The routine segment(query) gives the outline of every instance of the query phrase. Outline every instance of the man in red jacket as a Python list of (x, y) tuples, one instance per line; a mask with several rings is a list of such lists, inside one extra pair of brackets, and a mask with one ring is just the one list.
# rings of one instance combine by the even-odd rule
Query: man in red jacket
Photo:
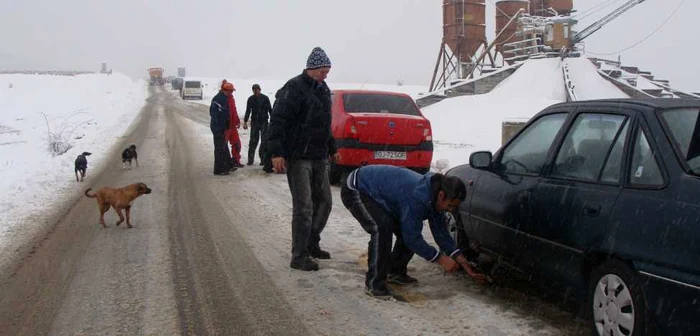
[(222, 83), (222, 89), (227, 95), (230, 114), (230, 127), (226, 130), (225, 135), (226, 140), (231, 144), (231, 148), (232, 166), (240, 168), (245, 166), (240, 163), (241, 155), (240, 157), (241, 143), (238, 131), (241, 125), (240, 119), (238, 115), (232, 92), (236, 90), (232, 83), (228, 82), (224, 79)]

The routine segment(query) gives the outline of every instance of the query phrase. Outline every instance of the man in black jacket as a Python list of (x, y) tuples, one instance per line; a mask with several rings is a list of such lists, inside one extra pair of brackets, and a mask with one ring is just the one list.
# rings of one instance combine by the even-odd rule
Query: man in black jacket
[(324, 80), (332, 67), (330, 61), (323, 49), (316, 47), (312, 52), (307, 61), (306, 69), (299, 75), (289, 80), (277, 93), (268, 131), (268, 148), (276, 173), (282, 173), (286, 171), (293, 204), (292, 237), (292, 255), (290, 267), (310, 272), (318, 269), (319, 265), (310, 258), (330, 259), (330, 254), (320, 249), (320, 234), (325, 226), (331, 210), (332, 198), (327, 172), (327, 162), (330, 157), (333, 161), (338, 159), (335, 143), (331, 133), (331, 107), (330, 90)]
[(265, 95), (261, 93), (261, 89), (258, 84), (254, 84), (252, 88), (254, 94), (248, 98), (244, 120), (244, 129), (248, 129), (248, 124), (249, 118), (251, 123), (251, 129), (248, 153), (248, 165), (253, 165), (254, 161), (255, 151), (261, 138), (262, 138), (262, 142), (260, 146), (259, 155), (262, 165), (264, 164), (265, 156), (264, 151), (266, 147), (265, 140), (265, 133), (267, 129), (269, 115), (272, 110), (269, 98)]
[(230, 120), (229, 104), (227, 95), (231, 95), (233, 91), (233, 85), (230, 83), (224, 83), (221, 88), (218, 94), (213, 97), (210, 107), (210, 113), (211, 119), (210, 124), (210, 128), (213, 134), (214, 146), (214, 175), (228, 175), (230, 171), (235, 170), (235, 167), (232, 166), (232, 159), (230, 155), (227, 142), (225, 138), (225, 131), (229, 128)]

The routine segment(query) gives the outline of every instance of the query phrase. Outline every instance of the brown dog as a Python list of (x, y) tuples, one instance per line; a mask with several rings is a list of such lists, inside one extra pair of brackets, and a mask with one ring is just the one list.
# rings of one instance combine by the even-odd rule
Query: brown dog
[(93, 194), (88, 193), (93, 189), (88, 189), (85, 191), (85, 195), (90, 198), (96, 198), (100, 212), (100, 224), (105, 228), (107, 228), (104, 218), (104, 214), (113, 206), (120, 219), (116, 224), (118, 227), (124, 220), (124, 216), (121, 209), (125, 209), (126, 215), (126, 220), (128, 228), (132, 228), (130, 220), (130, 215), (131, 203), (138, 197), (144, 194), (150, 194), (152, 190), (143, 183), (136, 183), (120, 188), (103, 187)]

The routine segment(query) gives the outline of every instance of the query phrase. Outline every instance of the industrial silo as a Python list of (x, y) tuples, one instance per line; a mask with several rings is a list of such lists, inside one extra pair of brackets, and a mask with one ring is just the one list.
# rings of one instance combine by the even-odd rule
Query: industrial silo
[(486, 41), (485, 10), (485, 0), (443, 0), (443, 38), (446, 44), (453, 53), (460, 56), (460, 62), (470, 62), (471, 58)]
[(502, 34), (496, 39), (496, 51), (503, 53), (503, 44), (518, 41), (516, 34), (517, 30), (517, 22), (513, 21), (507, 28), (506, 26), (513, 16), (514, 16), (522, 9), (525, 13), (529, 13), (530, 11), (529, 7), (530, 3), (528, 0), (501, 0), (496, 2), (496, 37), (503, 30)]

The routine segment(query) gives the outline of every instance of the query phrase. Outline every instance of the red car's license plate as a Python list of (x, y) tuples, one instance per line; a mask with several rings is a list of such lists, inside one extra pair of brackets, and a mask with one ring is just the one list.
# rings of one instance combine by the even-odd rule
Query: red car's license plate
[(386, 151), (375, 151), (374, 154), (374, 158), (376, 159), (397, 160), (406, 160), (406, 152)]

